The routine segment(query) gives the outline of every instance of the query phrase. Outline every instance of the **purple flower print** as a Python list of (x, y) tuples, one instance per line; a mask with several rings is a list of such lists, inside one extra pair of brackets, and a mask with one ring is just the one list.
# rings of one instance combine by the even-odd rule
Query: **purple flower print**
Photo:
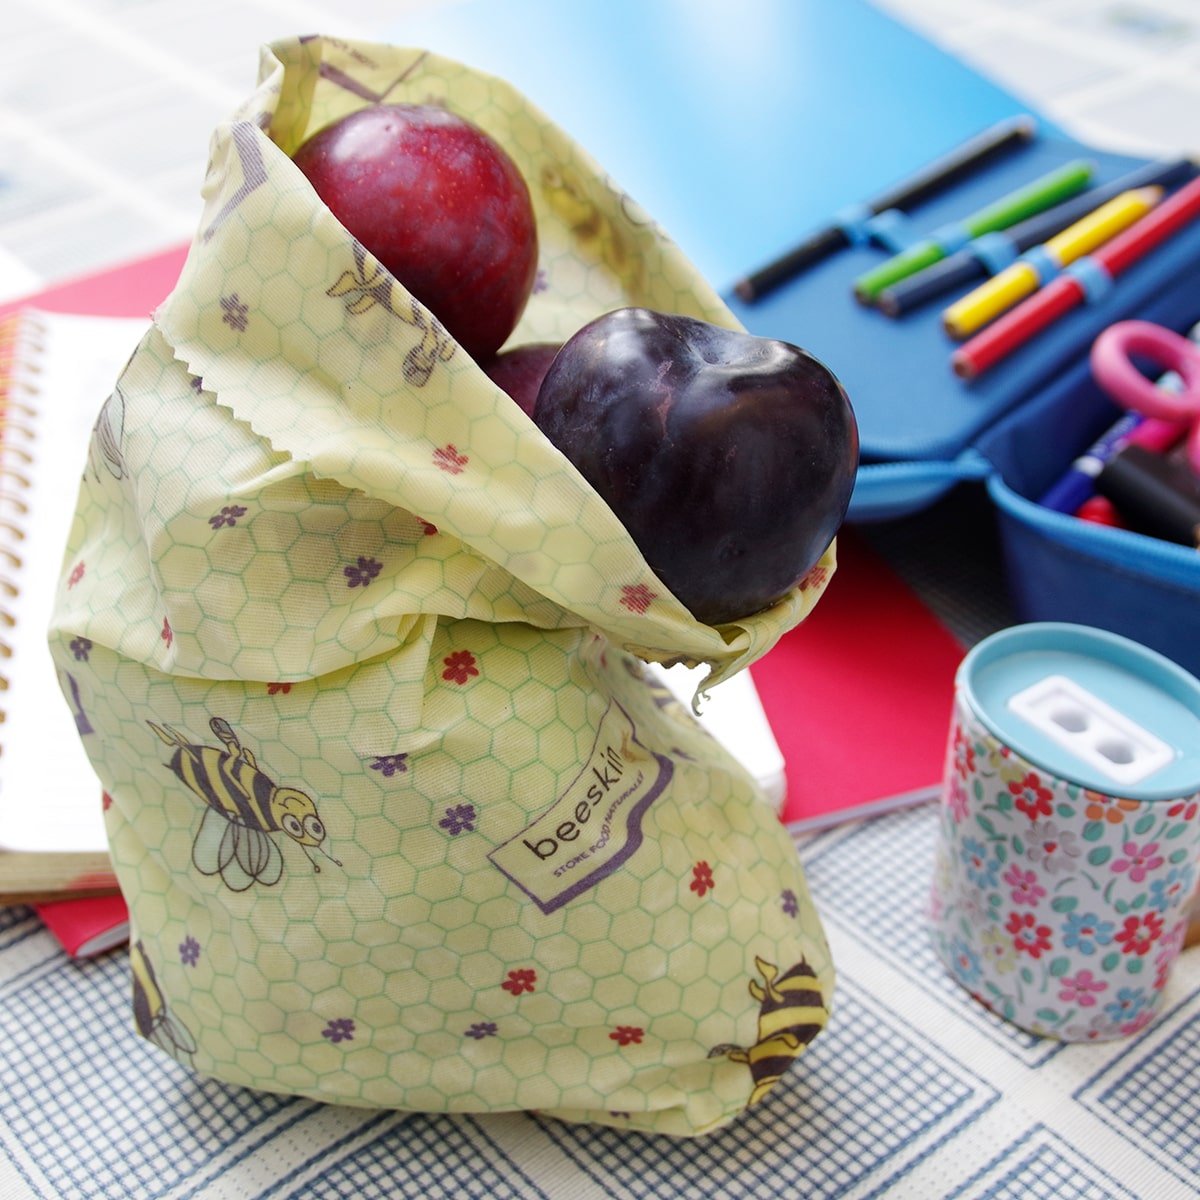
[(474, 832), (477, 814), (475, 807), (470, 804), (453, 805), (447, 809), (444, 817), (438, 822), (439, 826), (447, 830), (451, 836), (456, 836), (463, 832)]
[(1003, 881), (1011, 887), (1011, 898), (1014, 904), (1021, 904), (1035, 906), (1041, 898), (1046, 895), (1046, 891), (1038, 882), (1036, 872), (1024, 870), (1014, 862), (1003, 875)]
[(1083, 1008), (1095, 1006), (1097, 996), (1108, 988), (1108, 983), (1093, 976), (1090, 970), (1084, 969), (1072, 977), (1064, 977), (1060, 982), (1059, 999), (1067, 1003), (1074, 1003)]
[(353, 1040), (355, 1024), (351, 1018), (338, 1018), (329, 1020), (327, 1027), (322, 1031), (322, 1036), (328, 1039), (332, 1044), (337, 1044), (343, 1041)]
[(1130, 880), (1138, 884), (1144, 881), (1148, 872), (1153, 871), (1162, 866), (1165, 860), (1158, 852), (1160, 846), (1155, 842), (1150, 842), (1141, 847), (1129, 840), (1123, 847), (1125, 857), (1114, 860), (1112, 864), (1112, 870), (1117, 873), (1128, 872)]
[(243, 332), (247, 327), (248, 305), (241, 301), (238, 293), (234, 292), (230, 295), (221, 298), (220, 305), (223, 311), (222, 321), (238, 332)]
[(478, 1022), (473, 1024), (464, 1032), (464, 1036), (479, 1040), (489, 1037), (497, 1036), (498, 1030), (498, 1025), (494, 1022)]
[(93, 643), (90, 639), (83, 637), (76, 637), (70, 642), (69, 647), (74, 657), (78, 661), (87, 661), (91, 650), (93, 647)]
[(238, 519), (246, 514), (247, 507), (239, 505), (229, 505), (221, 508), (220, 512), (208, 518), (208, 522), (215, 531), (225, 526), (232, 527), (236, 525)]
[(198, 961), (201, 949), (199, 942), (189, 934), (179, 946), (180, 961), (184, 965), (194, 967)]
[(399, 773), (407, 772), (407, 753), (398, 753), (394, 754), (376, 756), (370, 764), (370, 769), (378, 771), (385, 777), (389, 778)]
[(796, 917), (798, 913), (798, 900), (793, 890), (789, 889), (785, 889), (781, 894), (781, 906), (784, 913), (790, 917)]
[(382, 569), (382, 564), (373, 558), (359, 556), (355, 565), (350, 565), (343, 568), (343, 573), (348, 581), (347, 587), (368, 586), (373, 579), (377, 577)]
[(549, 289), (549, 282), (545, 269), (539, 267), (536, 272), (532, 290), (532, 294), (539, 294)]

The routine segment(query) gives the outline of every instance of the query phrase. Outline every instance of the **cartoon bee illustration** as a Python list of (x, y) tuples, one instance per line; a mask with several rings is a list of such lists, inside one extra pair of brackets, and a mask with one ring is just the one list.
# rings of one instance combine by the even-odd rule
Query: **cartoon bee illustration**
[(175, 1057), (190, 1056), (196, 1052), (196, 1043), (189, 1031), (169, 1012), (141, 939), (130, 945), (130, 961), (132, 976), (132, 1000), (135, 1025), (139, 1034), (152, 1042), (165, 1052)]
[(209, 726), (225, 748), (190, 743), (172, 728), (147, 722), (161, 740), (175, 750), (167, 766), (206, 806), (193, 847), (192, 862), (203, 875), (218, 875), (232, 891), (244, 891), (256, 882), (269, 886), (278, 882), (283, 870), (283, 854), (271, 835), (281, 831), (304, 850), (316, 872), (321, 870), (310, 851), (316, 849), (337, 866), (342, 864), (321, 848), (327, 834), (312, 798), (298, 788), (279, 786), (259, 768), (252, 752), (240, 743), (228, 721), (213, 716)]
[(824, 1026), (828, 1018), (828, 1010), (816, 982), (815, 972), (803, 959), (780, 976), (778, 967), (756, 956), (755, 963), (763, 982), (751, 980), (748, 989), (752, 997), (760, 1003), (757, 1041), (748, 1048), (725, 1044), (710, 1049), (708, 1058), (725, 1055), (732, 1061), (748, 1064), (754, 1085), (749, 1104), (756, 1104), (776, 1084), (793, 1061)]

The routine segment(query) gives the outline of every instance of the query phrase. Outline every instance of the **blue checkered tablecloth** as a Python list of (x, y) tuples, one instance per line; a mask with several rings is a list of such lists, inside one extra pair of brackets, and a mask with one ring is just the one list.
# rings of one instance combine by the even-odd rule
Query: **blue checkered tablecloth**
[(1200, 1194), (1200, 952), (1185, 953), (1170, 983), (1164, 1015), (1137, 1038), (1108, 1044), (1068, 1045), (1033, 1038), (982, 1010), (949, 979), (933, 955), (924, 916), (935, 829), (934, 812), (925, 806), (811, 835), (798, 845), (840, 969), (833, 1019), (777, 1089), (741, 1120), (709, 1137), (685, 1141), (563, 1124), (518, 1113), (493, 1117), (405, 1114), (333, 1107), (234, 1088), (193, 1075), (134, 1034), (129, 1013), (125, 952), (86, 962), (69, 961), (28, 909), (0, 910), (0, 1200), (29, 1197), (194, 1198), (517, 1198), (644, 1200), (650, 1197), (810, 1198), (867, 1197), (1172, 1200)]

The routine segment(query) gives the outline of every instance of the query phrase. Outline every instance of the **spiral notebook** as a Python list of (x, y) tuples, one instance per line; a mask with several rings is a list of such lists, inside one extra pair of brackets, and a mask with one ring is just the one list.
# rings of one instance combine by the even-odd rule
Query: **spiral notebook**
[(4, 401), (0, 424), (0, 666), (0, 705), (0, 898), (55, 893), (75, 893), (115, 888), (105, 840), (101, 789), (81, 743), (87, 717), (64, 701), (73, 686), (69, 673), (60, 682), (47, 645), (47, 628), (80, 479), (86, 466), (91, 429), (101, 404), (148, 322), (143, 320), (82, 317), (27, 309), (0, 321), (0, 391)]

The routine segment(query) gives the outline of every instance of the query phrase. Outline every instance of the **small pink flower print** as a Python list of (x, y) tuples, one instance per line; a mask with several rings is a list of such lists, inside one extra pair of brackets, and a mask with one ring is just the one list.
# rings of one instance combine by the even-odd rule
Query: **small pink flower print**
[(290, 693), (292, 686), (291, 682), (271, 682), (267, 684), (267, 694), (271, 696)]
[(102, 791), (102, 811), (106, 812), (111, 808), (113, 801), (113, 797), (106, 791)]
[(709, 863), (705, 861), (699, 861), (693, 868), (693, 877), (689, 886), (697, 895), (703, 897), (708, 891), (714, 887), (713, 872)]
[(347, 580), (347, 586), (351, 588), (361, 586), (365, 588), (379, 575), (383, 565), (372, 557), (358, 556), (355, 564), (343, 567), (343, 573)]
[(433, 456), (433, 464), (440, 469), (450, 474), (455, 475), (462, 473), (469, 460), (468, 456), (461, 454), (452, 443), (435, 450)]
[(946, 803), (955, 824), (961, 824), (967, 817), (969, 804), (967, 792), (962, 780), (957, 775), (950, 778), (948, 787), (945, 793)]
[(208, 518), (208, 522), (215, 531), (225, 526), (232, 527), (236, 526), (238, 519), (246, 514), (247, 507), (239, 505), (225, 506), (216, 514)]
[(74, 587), (81, 581), (85, 574), (86, 570), (86, 564), (80, 560), (72, 569), (68, 577), (67, 585), (69, 589)]
[(1011, 898), (1014, 904), (1036, 905), (1040, 899), (1046, 895), (1046, 890), (1039, 885), (1036, 872), (1024, 870), (1015, 863), (1003, 874), (1003, 879), (1011, 888)]
[(1126, 917), (1123, 926), (1115, 935), (1115, 940), (1120, 943), (1124, 954), (1147, 955), (1163, 932), (1163, 923), (1161, 917), (1153, 911), (1148, 911), (1141, 914), (1132, 914)]
[(164, 616), (162, 628), (160, 635), (161, 639), (166, 643), (168, 649), (172, 646), (173, 640), (173, 631), (169, 623), (169, 619)]
[(960, 777), (965, 778), (975, 771), (975, 751), (974, 744), (962, 728), (956, 728), (955, 732), (953, 748), (955, 771)]
[(1015, 798), (1015, 807), (1027, 815), (1031, 820), (1052, 815), (1052, 803), (1053, 795), (1050, 789), (1044, 786), (1036, 772), (1027, 772), (1022, 779), (1009, 782), (1008, 789)]
[(1152, 1021), (1154, 1014), (1152, 1009), (1147, 1008), (1140, 1011), (1131, 1021), (1120, 1026), (1119, 1031), (1122, 1036), (1129, 1036), (1140, 1031)]
[(799, 587), (802, 592), (818, 588), (825, 584), (829, 576), (829, 572), (827, 568), (821, 565), (814, 565), (800, 581)]
[(641, 1044), (644, 1036), (644, 1030), (639, 1027), (621, 1025), (615, 1028), (609, 1035), (610, 1039), (615, 1040), (622, 1048), (631, 1044)]
[(658, 594), (652, 592), (643, 582), (635, 585), (622, 585), (620, 603), (631, 611), (640, 615), (645, 613)]
[(345, 1041), (353, 1040), (355, 1024), (351, 1018), (339, 1018), (330, 1020), (327, 1026), (322, 1032), (322, 1036), (328, 1039), (332, 1043), (336, 1044)]
[(506, 979), (502, 982), (501, 986), (513, 995), (518, 996), (525, 992), (534, 993), (537, 976), (535, 969), (523, 968), (509, 971)]
[(470, 678), (480, 674), (475, 656), (469, 651), (461, 649), (443, 659), (444, 669), (442, 675), (442, 679), (462, 685), (467, 683)]
[(1159, 844), (1152, 841), (1140, 847), (1132, 841), (1124, 843), (1123, 850), (1125, 857), (1114, 860), (1112, 864), (1112, 870), (1117, 873), (1128, 872), (1130, 880), (1136, 883), (1144, 882), (1148, 872), (1153, 871), (1162, 866), (1165, 860), (1159, 852)]
[(220, 299), (220, 305), (223, 311), (222, 321), (238, 332), (246, 331), (247, 325), (248, 305), (241, 301), (238, 293), (235, 292)]
[(1035, 914), (1011, 912), (1005, 928), (1012, 936), (1013, 947), (1019, 952), (1028, 954), (1031, 958), (1038, 959), (1042, 953), (1051, 949), (1051, 930), (1049, 926), (1036, 924)]
[(1110, 986), (1106, 981), (1095, 978), (1090, 971), (1085, 969), (1073, 977), (1064, 977), (1060, 983), (1059, 999), (1067, 1003), (1074, 1003), (1084, 1008), (1093, 1007), (1096, 1003), (1096, 998)]

